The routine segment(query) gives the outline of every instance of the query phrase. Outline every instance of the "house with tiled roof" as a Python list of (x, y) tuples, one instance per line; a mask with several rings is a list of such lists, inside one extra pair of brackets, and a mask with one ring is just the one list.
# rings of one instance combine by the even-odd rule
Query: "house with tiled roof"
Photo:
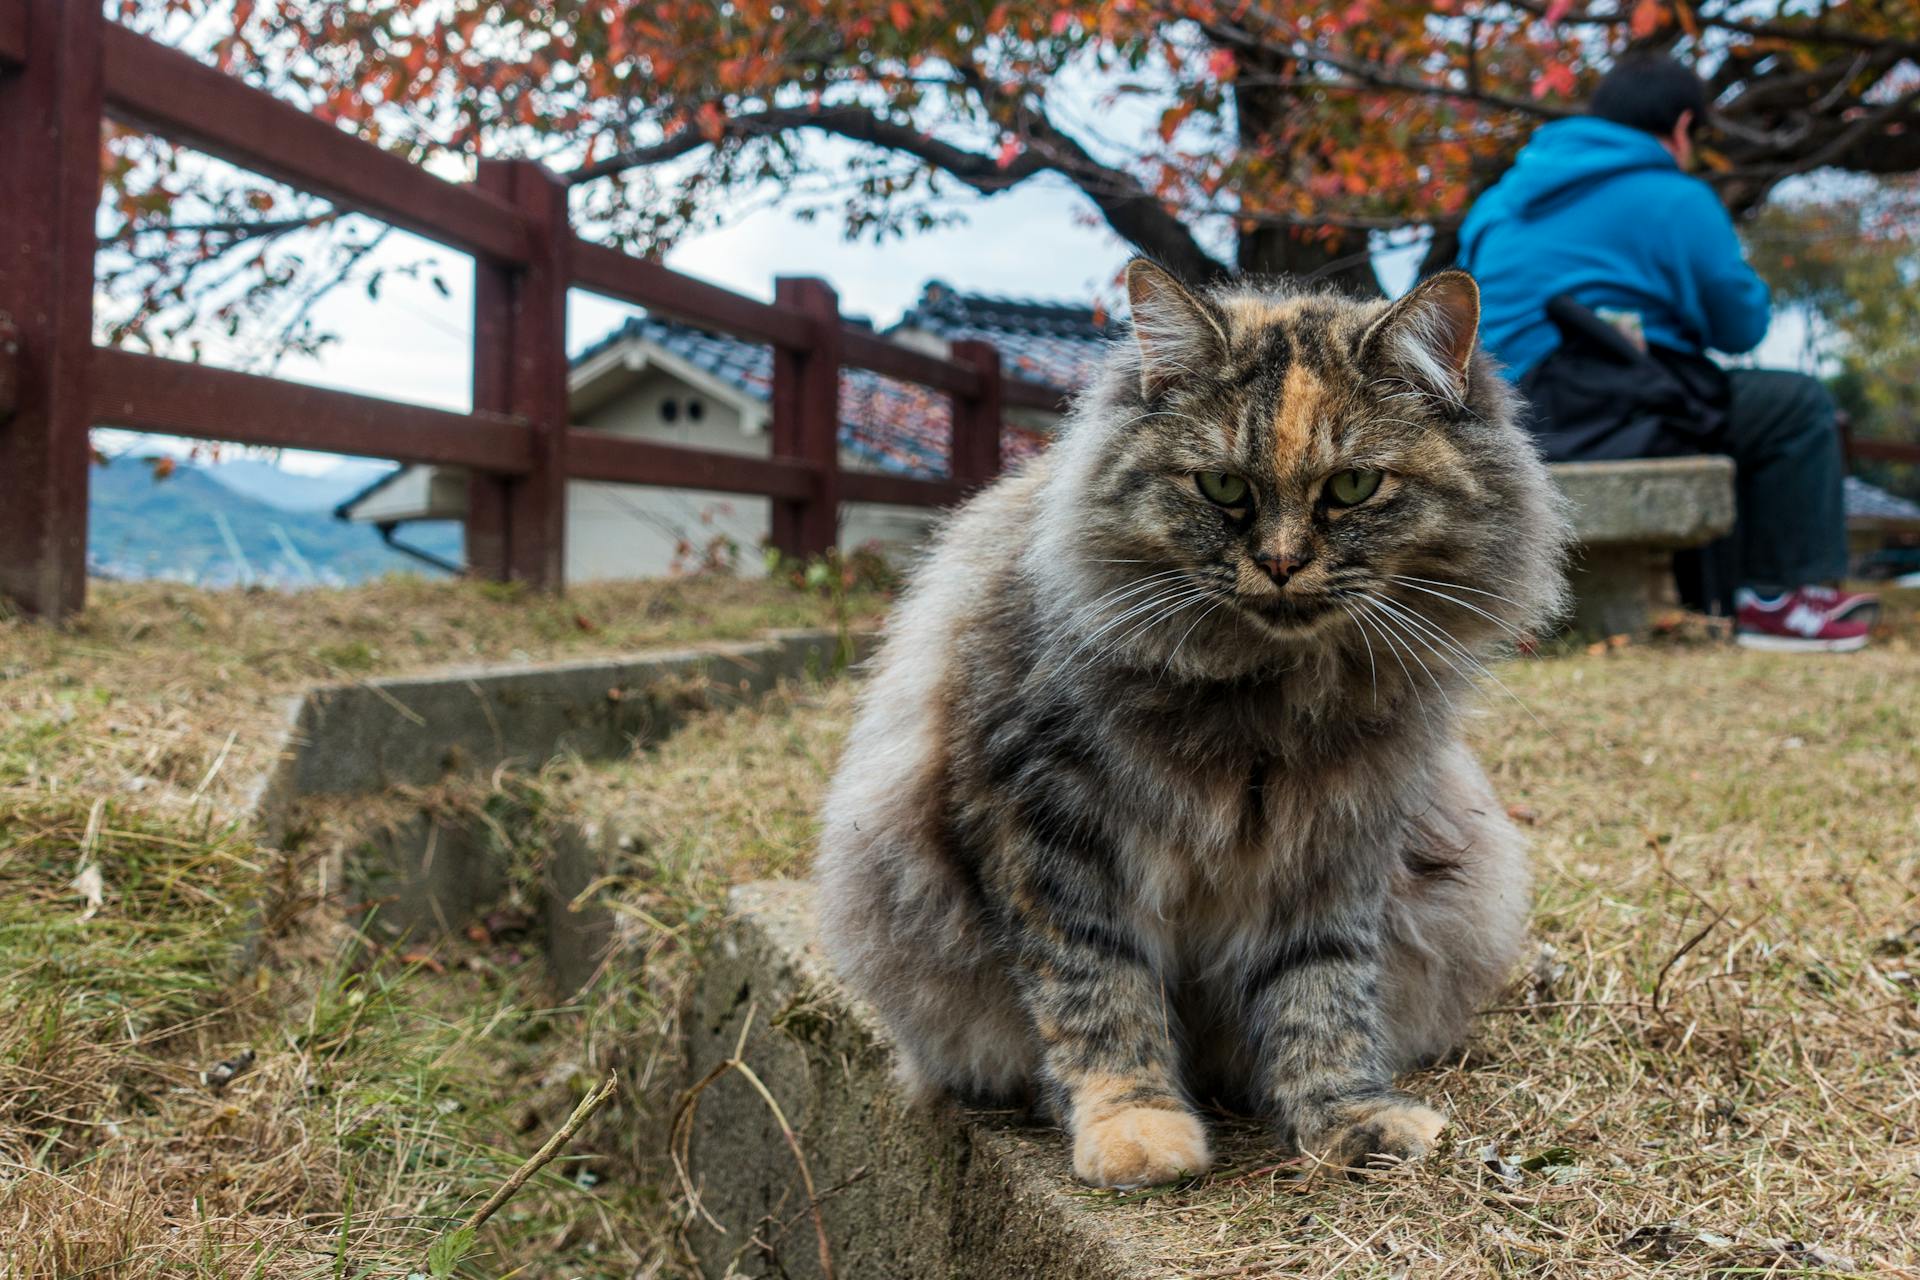
[[(770, 448), (772, 348), (648, 314), (630, 319), (575, 358), (569, 384), (573, 424), (635, 438), (752, 456), (766, 456)], [(744, 495), (575, 481), (568, 483), (567, 580), (659, 576), (716, 557), (753, 572), (771, 521), (768, 500)], [(979, 338), (995, 343), (1008, 375), (1070, 387), (1080, 385), (1111, 335), (1111, 327), (1089, 307), (971, 295), (934, 281), (886, 338), (940, 355), (953, 340)], [(851, 368), (841, 375), (841, 466), (921, 478), (944, 477), (951, 425), (951, 406), (943, 394)], [(340, 518), (374, 525), (390, 535), (412, 521), (461, 518), (465, 514), (466, 477), (446, 467), (402, 466), (339, 506)], [(851, 503), (843, 506), (841, 544), (903, 550), (922, 540), (936, 515), (929, 510)], [(1058, 415), (1014, 409), (1003, 426), (1002, 455), (1011, 464), (1043, 448)]]
[[(630, 319), (575, 359), (571, 383), (572, 420), (578, 425), (634, 437), (730, 453), (767, 455), (773, 356), (768, 347), (655, 316)], [(568, 485), (567, 579), (659, 576), (716, 558), (756, 572), (771, 520), (768, 500), (742, 495), (574, 481)], [(1123, 326), (1085, 305), (964, 293), (937, 279), (926, 284), (918, 301), (884, 336), (904, 345), (943, 356), (954, 340), (985, 340), (998, 347), (1008, 375), (1072, 389), (1082, 385)], [(842, 466), (924, 478), (944, 477), (951, 409), (946, 397), (865, 371), (846, 370), (841, 381), (839, 442)], [(403, 467), (340, 506), (342, 518), (374, 524), (389, 535), (411, 520), (460, 519), (466, 503), (466, 477), (443, 467)], [(841, 545), (906, 550), (923, 539), (936, 516), (927, 509), (848, 503), (842, 507)], [(1859, 552), (1878, 545), (1889, 531), (1911, 531), (1920, 517), (1917, 505), (1849, 477), (1845, 503)], [(1002, 453), (1010, 465), (1043, 447), (1058, 415), (1014, 410), (1003, 426)]]

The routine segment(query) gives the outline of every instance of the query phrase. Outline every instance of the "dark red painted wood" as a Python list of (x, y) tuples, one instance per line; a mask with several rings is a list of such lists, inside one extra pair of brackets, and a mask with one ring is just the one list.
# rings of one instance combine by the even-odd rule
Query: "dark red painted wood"
[(1871, 460), (1920, 465), (1920, 443), (1909, 443), (1862, 438), (1855, 436), (1849, 442), (1847, 452), (1851, 460)]
[[(558, 588), (564, 571), (566, 477), (763, 494), (773, 498), (775, 542), (793, 555), (819, 554), (836, 544), (840, 501), (947, 505), (997, 470), (1002, 407), (1056, 408), (1060, 391), (1001, 377), (990, 347), (947, 361), (842, 325), (834, 292), (819, 280), (783, 279), (772, 306), (575, 238), (567, 224), (564, 188), (529, 162), (484, 163), (475, 185), (453, 185), (189, 58), (104, 21), (95, 6), (60, 0), (0, 0), (0, 227), (0, 478), (0, 589), (37, 612), (68, 613), (84, 600), (87, 428), (90, 422), (242, 443), (323, 449), (468, 469), (472, 476), (468, 523), (470, 565), (478, 572)], [(454, 414), (91, 346), (92, 218), (98, 196), (98, 122), (102, 111), (476, 255), (474, 415)], [(743, 458), (607, 436), (568, 427), (564, 301), (569, 282), (776, 349), (772, 459)], [(954, 482), (842, 473), (838, 466), (839, 386), (843, 365), (924, 384), (957, 397)], [(4, 312), (18, 329), (18, 350), (9, 347)]]
[(428, 172), (193, 59), (110, 23), (104, 33), (108, 107), (117, 118), (466, 251), (498, 260), (525, 261), (531, 249), (526, 221), (509, 205), (485, 191), (440, 180)]
[(86, 414), (97, 425), (270, 447), (294, 447), (422, 463), (524, 473), (532, 467), (532, 433), (525, 424), (498, 415), (466, 415), (129, 352), (101, 349), (94, 353)]
[(954, 397), (951, 475), (968, 492), (988, 484), (1000, 471), (1003, 416), (1000, 352), (991, 343), (975, 340), (956, 340), (949, 345), (952, 359), (976, 372), (980, 392), (970, 397)]
[(25, 55), (27, 0), (0, 0), (0, 69), (21, 63)]
[(944, 507), (956, 504), (966, 496), (967, 489), (957, 483), (859, 471), (843, 471), (839, 478), (839, 492), (842, 502), (864, 502), (895, 505)]
[(728, 493), (748, 493), (789, 500), (812, 501), (821, 487), (816, 470), (810, 465), (790, 459), (751, 457), (635, 439), (583, 428), (569, 430), (568, 453), (569, 472), (575, 478), (619, 483), (693, 488)]
[(574, 275), (576, 286), (703, 327), (729, 333), (744, 339), (778, 345), (805, 346), (811, 329), (806, 318), (781, 307), (764, 303), (673, 271), (658, 262), (637, 258), (607, 247), (576, 239), (573, 246)]
[(0, 432), (0, 592), (33, 613), (59, 618), (84, 605), (88, 483), (88, 372), (93, 352), (91, 328), (95, 216), (100, 190), (101, 44), (103, 21), (100, 4), (76, 0), (28, 0), (19, 34), (21, 67), (0, 77), (0, 279), (0, 311), (8, 314), (20, 334), (15, 412)]
[(878, 337), (869, 331), (847, 330), (842, 336), (844, 362), (851, 367), (864, 368), (886, 376), (917, 383), (959, 396), (973, 396), (979, 391), (978, 376), (972, 369), (962, 364), (927, 354)]
[(530, 227), (532, 251), (526, 264), (476, 263), (474, 408), (510, 415), (527, 423), (531, 434), (531, 466), (523, 475), (472, 474), (469, 487), (469, 567), (492, 578), (525, 582), (541, 590), (559, 590), (564, 584), (568, 423), (568, 363), (565, 348), (565, 301), (572, 265), (565, 186), (535, 161), (481, 161), (476, 183), (517, 210)]
[(18, 327), (9, 315), (0, 312), (0, 426), (4, 426), (12, 417), (18, 405), (20, 348), (20, 335)]
[(1002, 380), (1001, 391), (1003, 405), (1008, 408), (1026, 408), (1049, 412), (1064, 412), (1070, 397), (1068, 393), (1060, 388), (1049, 385), (1016, 378), (1006, 378)]
[(811, 322), (807, 347), (780, 346), (774, 352), (772, 452), (776, 458), (792, 458), (811, 465), (819, 473), (820, 489), (812, 498), (774, 501), (770, 535), (773, 545), (788, 556), (807, 557), (823, 554), (837, 546), (839, 508), (838, 427), (843, 328), (835, 292), (825, 282), (810, 278), (783, 277), (776, 281), (776, 304), (804, 315)]

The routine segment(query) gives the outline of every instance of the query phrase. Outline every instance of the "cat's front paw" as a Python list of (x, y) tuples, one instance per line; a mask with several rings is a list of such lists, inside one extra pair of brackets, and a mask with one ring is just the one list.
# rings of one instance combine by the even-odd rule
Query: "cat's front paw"
[(1421, 1157), (1429, 1151), (1446, 1122), (1443, 1114), (1408, 1097), (1392, 1097), (1348, 1109), (1319, 1145), (1325, 1150), (1329, 1164), (1352, 1171), (1391, 1166)]
[(1206, 1172), (1211, 1160), (1205, 1129), (1196, 1117), (1183, 1111), (1136, 1106), (1121, 1110), (1083, 1125), (1075, 1135), (1073, 1158), (1075, 1175), (1094, 1186), (1128, 1188), (1171, 1182)]

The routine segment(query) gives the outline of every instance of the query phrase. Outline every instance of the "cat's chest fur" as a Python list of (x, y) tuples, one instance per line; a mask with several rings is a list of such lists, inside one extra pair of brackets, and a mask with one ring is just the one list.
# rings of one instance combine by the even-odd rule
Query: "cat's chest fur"
[(1113, 766), (1106, 787), (1116, 817), (1118, 870), (1135, 923), (1185, 968), (1231, 959), (1285, 919), (1309, 919), (1340, 886), (1379, 874), (1389, 864), (1407, 801), (1423, 768), (1409, 729), (1387, 721), (1370, 725), (1332, 724), (1300, 713), (1283, 687), (1208, 691), (1185, 706), (1156, 696), (1147, 703), (1115, 697), (1104, 715)]

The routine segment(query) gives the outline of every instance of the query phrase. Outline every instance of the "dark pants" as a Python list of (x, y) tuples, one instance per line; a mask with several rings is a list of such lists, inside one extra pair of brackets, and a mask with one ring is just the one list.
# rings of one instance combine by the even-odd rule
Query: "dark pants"
[(1686, 592), (1697, 604), (1729, 607), (1733, 587), (1790, 588), (1843, 578), (1848, 565), (1842, 486), (1843, 464), (1832, 401), (1822, 384), (1808, 375), (1770, 370), (1730, 369), (1731, 399), (1723, 448), (1736, 461), (1736, 526), (1730, 537), (1676, 564)]

